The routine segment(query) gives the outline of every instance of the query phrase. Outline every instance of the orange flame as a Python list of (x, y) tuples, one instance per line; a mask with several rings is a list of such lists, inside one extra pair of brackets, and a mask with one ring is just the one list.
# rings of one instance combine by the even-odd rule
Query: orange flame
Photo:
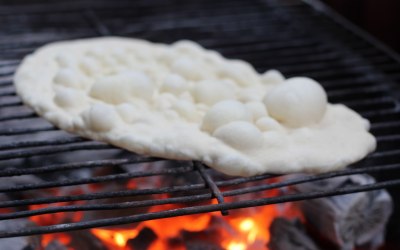
[[(73, 222), (77, 222), (81, 220), (83, 216), (83, 212), (60, 212), (56, 213), (52, 213), (33, 216), (30, 217), (30, 220), (40, 226), (48, 226), (56, 224), (68, 223)], [(66, 233), (56, 233), (54, 234), (46, 234), (42, 236), (41, 244), (43, 249), (50, 243), (55, 240), (62, 244), (66, 246), (66, 249), (71, 250), (75, 250), (68, 246), (71, 242), (71, 236)], [(74, 189), (69, 187), (62, 190), (61, 189), (49, 189), (48, 191), (49, 195), (55, 196), (62, 195), (67, 195), (80, 194), (83, 192), (79, 189)], [(54, 203), (50, 205), (46, 204), (38, 204), (30, 205), (29, 208), (31, 210), (35, 210), (44, 208), (61, 206), (82, 204), (82, 201), (78, 201), (74, 202), (64, 202)], [(63, 190), (66, 193), (61, 193)]]
[(245, 216), (241, 216), (234, 218), (227, 218), (230, 225), (236, 230), (236, 234), (222, 242), (223, 247), (228, 250), (245, 250), (250, 248), (256, 241), (263, 242), (264, 246), (269, 240), (270, 236), (269, 231), (269, 227), (273, 219), (278, 215), (278, 211), (275, 206), (267, 206), (265, 207), (256, 208), (251, 214), (246, 214), (246, 210), (242, 210)]
[[(54, 234), (47, 234), (42, 236), (42, 243), (41, 241), (42, 246), (46, 246), (51, 242), (54, 240), (56, 240), (63, 244), (63, 245), (67, 246), (69, 245), (71, 241), (71, 237), (67, 234), (63, 233), (58, 233)], [(72, 248), (68, 248), (69, 250), (73, 250)]]
[(127, 241), (136, 237), (139, 232), (138, 230), (132, 229), (92, 229), (91, 232), (98, 238), (103, 241), (109, 249), (123, 250), (126, 249)]
[[(135, 238), (143, 227), (151, 228), (158, 238), (150, 245), (149, 250), (168, 250), (173, 248), (168, 245), (168, 241), (179, 236), (183, 230), (194, 232), (201, 232), (209, 227), (212, 216), (221, 216), (218, 212), (212, 213), (177, 217), (148, 221), (142, 222), (139, 226), (134, 229), (92, 229), (91, 232), (104, 242), (110, 249), (117, 250), (131, 250), (126, 244), (129, 239)], [(228, 224), (234, 232), (224, 232), (224, 240), (221, 239), (220, 245), (227, 250), (246, 250), (257, 241), (261, 242), (265, 246), (270, 237), (268, 228), (273, 219), (278, 215), (278, 211), (275, 206), (259, 207), (250, 214), (245, 216), (231, 216), (224, 217)], [(166, 205), (162, 209), (171, 209), (178, 207), (171, 205)], [(187, 249), (183, 246), (174, 246), (173, 249), (182, 250)], [(245, 213), (245, 209), (239, 211)]]
[[(201, 232), (206, 230), (210, 227), (216, 227), (221, 239), (218, 243), (221, 247), (227, 250), (239, 250), (260, 249), (261, 244), (265, 248), (270, 238), (269, 227), (275, 217), (283, 214), (287, 217), (299, 217), (298, 212), (285, 209), (281, 212), (275, 204), (269, 206), (236, 210), (221, 220), (222, 215), (218, 212), (177, 217), (146, 221), (140, 223), (134, 227), (130, 228), (117, 229), (113, 228), (103, 228), (91, 229), (91, 233), (101, 240), (108, 249), (119, 250), (136, 250), (127, 244), (129, 240), (138, 236), (142, 229), (147, 228), (151, 229), (157, 237), (148, 248), (150, 250), (185, 250), (186, 248), (182, 232)], [(35, 222), (39, 225), (49, 225), (68, 222), (75, 222), (81, 220), (83, 213), (80, 212), (76, 213), (60, 213), (40, 215), (31, 217), (31, 220)], [(42, 242), (43, 247), (47, 246), (52, 240), (57, 240), (67, 246), (71, 243), (71, 237), (67, 234), (61, 233), (59, 234), (44, 235)], [(150, 208), (149, 212), (155, 212), (165, 210), (178, 209), (179, 205), (169, 205), (157, 206)], [(129, 189), (136, 188), (136, 183), (131, 181), (126, 184)], [(32, 205), (29, 209), (40, 209), (49, 205)], [(269, 191), (262, 195), (270, 197), (277, 194)], [(176, 245), (171, 246), (171, 239), (180, 239)], [(54, 206), (64, 205), (67, 203), (60, 203), (51, 205)], [(210, 202), (216, 205), (217, 201), (215, 199)], [(223, 226), (217, 224), (221, 222)], [(214, 221), (217, 217), (221, 217)]]
[(231, 241), (226, 247), (227, 250), (246, 250), (246, 244), (242, 242)]

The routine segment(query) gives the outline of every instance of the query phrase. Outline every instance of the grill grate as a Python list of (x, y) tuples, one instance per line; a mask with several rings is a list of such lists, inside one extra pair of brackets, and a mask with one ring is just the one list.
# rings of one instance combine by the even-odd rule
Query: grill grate
[[(168, 204), (187, 204), (179, 208), (126, 216), (19, 229), (0, 233), (0, 238), (58, 232), (105, 226), (117, 225), (162, 218), (215, 211), (220, 211), (224, 214), (233, 209), (272, 204), (392, 187), (400, 184), (400, 131), (400, 115), (398, 99), (400, 93), (397, 89), (400, 65), (398, 56), (317, 2), (311, 1), (311, 5), (295, 0), (279, 1), (269, 0), (249, 1), (215, 1), (180, 3), (157, 1), (115, 1), (111, 2), (71, 1), (62, 5), (37, 3), (18, 5), (0, 6), (0, 37), (0, 169), (0, 177), (6, 184), (15, 178), (34, 175), (42, 178), (36, 182), (22, 183), (15, 185), (0, 185), (0, 193), (16, 198), (12, 200), (0, 200), (0, 209), (11, 210), (0, 214), (0, 221), (61, 212), (107, 210), (157, 206)], [(193, 39), (208, 48), (217, 50), (227, 57), (240, 58), (250, 62), (260, 71), (275, 67), (289, 77), (301, 74), (316, 78), (326, 89), (331, 102), (341, 102), (356, 110), (372, 122), (371, 130), (378, 139), (378, 150), (350, 169), (312, 176), (301, 177), (285, 180), (269, 174), (245, 178), (228, 178), (217, 174), (199, 163), (177, 163), (173, 166), (157, 169), (143, 170), (147, 163), (167, 162), (162, 159), (135, 155), (102, 143), (89, 141), (61, 131), (37, 116), (28, 108), (23, 106), (12, 85), (12, 75), (23, 56), (41, 45), (52, 41), (95, 36), (114, 35), (137, 37), (157, 42), (169, 43), (179, 39)], [(135, 189), (125, 189), (70, 195), (61, 194), (38, 197), (24, 196), (32, 191), (40, 193), (49, 192), (57, 187), (79, 187), (86, 188), (90, 185), (112, 183), (158, 177), (167, 179), (184, 173), (198, 176), (195, 182), (168, 185), (164, 181), (160, 186)], [(341, 189), (267, 197), (261, 191), (288, 187), (301, 183), (368, 172), (378, 178), (377, 183), (360, 186), (349, 186)], [(108, 204), (102, 203), (103, 198), (138, 197), (152, 194), (158, 198)], [(100, 202), (49, 207), (28, 210), (29, 205), (54, 204), (61, 202), (96, 201)], [(85, 177), (85, 173), (111, 168), (124, 169), (124, 171)], [(226, 199), (260, 192), (260, 197), (255, 199), (231, 200)], [(210, 202), (215, 197), (219, 203), (213, 204), (197, 202)], [(77, 171), (84, 176), (76, 177)]]

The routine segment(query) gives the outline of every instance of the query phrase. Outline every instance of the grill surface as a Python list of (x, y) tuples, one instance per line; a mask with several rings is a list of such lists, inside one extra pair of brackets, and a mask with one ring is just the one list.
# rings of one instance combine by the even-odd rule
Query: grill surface
[[(112, 210), (156, 206), (167, 204), (186, 204), (177, 209), (169, 209), (148, 213), (144, 212), (128, 216), (98, 219), (48, 226), (25, 228), (0, 233), (0, 237), (7, 237), (65, 231), (131, 223), (145, 220), (216, 211), (227, 214), (230, 209), (242, 208), (392, 187), (400, 184), (400, 116), (397, 87), (400, 67), (398, 56), (317, 2), (285, 1), (262, 0), (256, 1), (204, 1), (200, 2), (130, 1), (94, 2), (70, 1), (61, 5), (50, 2), (45, 4), (34, 1), (24, 5), (5, 5), (0, 7), (0, 152), (0, 192), (16, 198), (12, 200), (0, 200), (0, 209), (9, 209), (0, 214), (0, 220), (21, 218), (35, 215), (71, 211)], [(275, 68), (282, 71), (286, 77), (301, 75), (312, 77), (321, 82), (327, 91), (330, 102), (347, 104), (372, 122), (372, 131), (378, 141), (378, 149), (366, 159), (349, 169), (326, 174), (283, 180), (268, 174), (249, 178), (229, 178), (216, 174), (199, 163), (172, 164), (168, 167), (143, 170), (143, 162), (159, 162), (163, 160), (133, 154), (102, 143), (89, 141), (61, 131), (34, 114), (31, 109), (23, 106), (12, 85), (12, 75), (22, 58), (39, 46), (52, 41), (96, 36), (101, 35), (115, 35), (142, 38), (157, 42), (169, 43), (181, 39), (191, 39), (208, 48), (217, 50), (227, 57), (243, 59), (250, 62), (260, 71)], [(377, 183), (361, 186), (350, 186), (340, 189), (306, 193), (298, 193), (272, 197), (258, 196), (252, 199), (225, 201), (226, 197), (237, 197), (305, 182), (359, 173), (370, 173), (378, 179)], [(189, 173), (196, 177), (192, 184), (163, 182), (156, 187), (91, 192), (87, 194), (66, 195), (59, 194), (18, 199), (28, 192), (49, 193), (55, 187), (84, 187), (95, 184), (117, 183), (132, 179), (144, 181), (148, 178), (174, 178), (184, 173)], [(65, 205), (27, 210), (28, 205), (49, 204), (73, 201), (98, 201), (83, 204)], [(7, 185), (11, 179), (28, 177), (33, 174), (39, 176), (34, 183), (20, 181), (18, 185)], [(104, 204), (104, 198), (134, 197), (134, 201)], [(148, 200), (135, 200), (143, 195), (162, 195)], [(104, 172), (98, 176), (84, 175), (94, 171)], [(218, 203), (210, 204), (197, 202), (208, 201), (217, 198)], [(110, 169), (121, 169), (120, 172), (106, 172)]]

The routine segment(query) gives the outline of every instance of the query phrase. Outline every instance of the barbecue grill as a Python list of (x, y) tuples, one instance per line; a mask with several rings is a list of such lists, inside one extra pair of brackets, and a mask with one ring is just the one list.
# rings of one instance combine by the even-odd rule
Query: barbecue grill
[[(165, 184), (155, 188), (128, 189), (69, 195), (61, 195), (0, 201), (0, 209), (20, 209), (0, 214), (0, 220), (10, 220), (38, 215), (70, 211), (111, 210), (156, 206), (167, 204), (188, 204), (176, 209), (118, 217), (17, 229), (0, 233), (0, 238), (59, 232), (98, 227), (124, 224), (162, 218), (217, 211), (228, 214), (229, 210), (387, 188), (394, 192), (393, 187), (400, 184), (400, 119), (398, 82), (400, 78), (400, 59), (398, 55), (318, 2), (290, 0), (284, 1), (265, 0), (245, 1), (206, 1), (197, 2), (147, 1), (69, 1), (64, 3), (31, 1), (27, 4), (13, 4), (0, 6), (0, 139), (0, 176), (4, 181), (18, 176), (43, 175), (48, 177), (45, 181), (0, 186), (1, 193), (17, 195), (22, 192), (41, 192), (50, 188), (115, 182), (181, 174), (197, 174), (202, 182), (169, 185)], [(16, 95), (12, 81), (13, 72), (24, 56), (43, 44), (53, 41), (106, 35), (115, 35), (141, 38), (157, 42), (169, 43), (181, 39), (191, 39), (210, 49), (217, 50), (227, 57), (243, 59), (253, 64), (257, 70), (262, 71), (272, 68), (278, 69), (287, 77), (302, 75), (314, 78), (320, 82), (327, 91), (330, 102), (345, 104), (371, 121), (371, 131), (378, 139), (378, 150), (362, 161), (345, 170), (284, 180), (269, 174), (244, 178), (216, 178), (215, 172), (198, 162), (190, 162), (174, 164), (170, 161), (172, 167), (144, 171), (137, 167), (141, 163), (166, 161), (162, 159), (138, 155), (98, 142), (93, 142), (61, 131), (34, 114), (32, 110), (24, 106)], [(349, 186), (339, 189), (251, 199), (226, 201), (226, 197), (233, 197), (273, 189), (288, 187), (296, 184), (368, 172), (377, 178), (377, 183), (358, 186)], [(167, 194), (165, 198), (106, 204), (100, 201), (106, 198), (144, 196), (142, 195)], [(99, 176), (74, 176), (74, 172), (122, 166), (131, 171), (107, 173)], [(77, 205), (66, 205), (30, 210), (23, 210), (29, 205), (76, 201), (96, 201), (100, 202)], [(215, 198), (219, 202), (211, 204), (201, 203)]]

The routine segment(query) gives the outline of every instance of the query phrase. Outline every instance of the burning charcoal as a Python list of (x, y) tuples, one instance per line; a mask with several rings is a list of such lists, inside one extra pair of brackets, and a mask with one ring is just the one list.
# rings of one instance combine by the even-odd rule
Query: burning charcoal
[[(136, 178), (125, 181), (101, 183), (96, 185), (96, 192), (104, 192), (125, 191), (137, 189), (159, 188), (159, 176), (150, 177)], [(136, 207), (120, 209), (85, 211), (83, 220), (90, 220), (119, 217), (145, 213), (151, 208), (143, 206), (141, 207)], [(93, 200), (86, 203), (88, 204), (111, 204), (133, 202), (138, 202), (150, 200), (155, 200), (157, 196), (149, 194), (150, 195), (139, 195), (120, 197), (114, 197), (98, 200)], [(119, 168), (109, 169), (103, 169), (95, 173), (101, 175), (106, 175), (118, 172), (119, 173), (147, 171), (152, 170), (156, 170), (157, 167), (155, 163), (142, 163), (144, 164), (124, 165)], [(126, 226), (131, 228), (133, 224), (131, 224)], [(115, 172), (108, 172), (113, 171)]]
[(184, 242), (206, 242), (210, 244), (217, 244), (221, 241), (222, 237), (221, 232), (221, 228), (218, 228), (218, 226), (211, 226), (211, 225), (203, 230), (202, 230), (198, 232), (194, 232), (190, 231), (182, 230), (181, 235)]
[[(24, 236), (12, 238), (6, 238), (0, 239), (0, 248), (10, 250), (35, 250), (40, 248), (41, 244), (41, 236)], [(12, 231), (29, 227), (35, 226), (34, 223), (27, 219), (15, 219), (13, 220), (8, 220), (0, 221), (0, 231)]]
[[(136, 173), (154, 171), (159, 171), (164, 169), (164, 167), (165, 161), (156, 161), (158, 162), (153, 162), (137, 164), (130, 164), (122, 165), (121, 168), (124, 172), (131, 173)], [(163, 181), (164, 176), (156, 175), (157, 176), (152, 176), (142, 177), (131, 179), (127, 182), (132, 183), (133, 181), (134, 186), (141, 189), (152, 188), (159, 188), (166, 185)]]
[(223, 233), (232, 229), (229, 225), (229, 223), (219, 216), (211, 216), (211, 219), (204, 227), (198, 228), (198, 231), (191, 231), (183, 229), (180, 230), (179, 234), (174, 237), (169, 238), (167, 244), (169, 249), (184, 249), (193, 250), (191, 249), (200, 250), (224, 250), (220, 246), (221, 241), (223, 240), (225, 235), (227, 235)]
[(268, 244), (269, 250), (288, 250), (286, 249), (295, 250), (317, 250), (319, 249), (313, 241), (309, 237), (304, 230), (303, 226), (299, 220), (293, 220), (291, 221), (284, 218), (279, 217), (275, 218), (270, 227), (271, 240)]
[[(326, 239), (341, 249), (346, 250), (361, 246), (369, 250), (377, 249), (383, 242), (385, 226), (392, 211), (392, 200), (387, 191), (383, 190), (375, 190), (377, 191), (363, 192), (339, 196), (328, 197), (317, 199), (298, 202), (298, 206), (306, 219), (311, 229), (316, 232), (325, 232), (320, 236)], [(301, 184), (296, 186), (295, 189), (302, 193), (325, 190), (333, 190), (349, 186), (370, 184), (376, 182), (373, 178), (367, 175), (354, 175), (350, 176), (338, 177), (320, 181)]]
[[(130, 208), (118, 209), (107, 210), (103, 210), (85, 211), (84, 214), (83, 220), (90, 220), (128, 216), (136, 214), (146, 213), (150, 207), (134, 207)], [(154, 195), (134, 195), (136, 196), (114, 197), (97, 200), (88, 201), (87, 204), (111, 204), (143, 201), (150, 200), (154, 200)], [(98, 186), (98, 192), (128, 191), (129, 189), (133, 189), (137, 188), (139, 189), (143, 189), (140, 183), (137, 183), (135, 179), (134, 182), (129, 184), (125, 182), (112, 182), (104, 184)], [(132, 227), (131, 223), (128, 227)]]
[(51, 241), (49, 244), (48, 244), (44, 250), (68, 250), (68, 248), (63, 244), (56, 240)]
[(220, 245), (225, 236), (229, 235), (229, 236), (233, 238), (236, 236), (228, 234), (234, 231), (230, 225), (225, 219), (219, 216), (212, 216), (210, 221), (207, 227), (200, 231), (190, 231), (182, 230), (180, 235), (186, 249), (191, 250), (224, 250)]
[[(146, 213), (149, 209), (149, 207), (135, 207), (131, 208), (122, 209), (104, 210), (84, 211), (83, 221), (97, 220), (98, 219), (113, 218), (126, 216), (130, 216), (135, 214), (139, 214)], [(139, 195), (141, 196), (125, 197), (118, 197), (91, 201), (87, 204), (108, 204), (123, 203), (128, 202), (143, 201), (152, 199), (152, 195)], [(134, 225), (136, 225), (139, 223), (132, 223), (125, 226), (130, 228)], [(124, 225), (118, 225), (118, 227), (124, 227)], [(112, 191), (111, 189), (106, 191)]]
[(94, 250), (92, 249), (101, 250), (108, 250), (108, 248), (96, 237), (88, 230), (83, 230), (79, 231), (72, 231), (68, 234), (71, 236), (71, 243), (68, 245), (74, 249), (85, 250)]
[(128, 240), (127, 244), (130, 248), (135, 249), (147, 250), (154, 240), (157, 239), (157, 235), (149, 228), (145, 227), (140, 232), (134, 239)]
[[(204, 184), (204, 181), (199, 173), (195, 171), (190, 171), (192, 172), (165, 175), (162, 175), (161, 178), (162, 186), (164, 187), (183, 186), (197, 184)], [(189, 161), (164, 161), (160, 166), (161, 168), (168, 169), (172, 169), (178, 167), (186, 167), (190, 168), (193, 167), (193, 162)], [(204, 189), (190, 190), (185, 190), (171, 193), (169, 197), (180, 197), (185, 196), (189, 194), (191, 195), (204, 194), (210, 193), (210, 191), (206, 186)], [(203, 204), (203, 200), (199, 202), (187, 203), (188, 206), (195, 205)]]
[(191, 250), (223, 250), (223, 248), (222, 248), (218, 245), (206, 242), (198, 241), (190, 241), (192, 242), (187, 242), (185, 243), (186, 249)]

